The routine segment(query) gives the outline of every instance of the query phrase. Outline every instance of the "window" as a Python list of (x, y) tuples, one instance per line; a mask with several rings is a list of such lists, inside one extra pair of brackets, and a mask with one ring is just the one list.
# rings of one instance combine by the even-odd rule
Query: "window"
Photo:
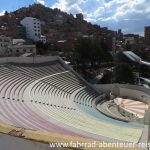
[(23, 52), (26, 52), (26, 49), (23, 49)]
[(19, 51), (17, 48), (16, 52), (18, 53)]
[(32, 49), (30, 49), (30, 52), (32, 52)]
[(9, 42), (9, 40), (7, 39), (5, 39), (4, 42)]

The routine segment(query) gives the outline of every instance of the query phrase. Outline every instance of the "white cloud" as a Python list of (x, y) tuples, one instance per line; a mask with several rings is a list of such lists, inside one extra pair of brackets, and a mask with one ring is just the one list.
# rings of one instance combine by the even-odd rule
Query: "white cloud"
[(45, 0), (37, 0), (37, 3), (39, 3), (43, 5), (45, 5)]
[[(109, 4), (108, 7), (106, 3), (106, 7), (112, 8), (112, 10), (114, 5), (118, 5), (116, 9), (114, 9), (114, 15), (110, 16), (107, 16), (109, 17), (104, 19), (106, 20), (114, 20), (119, 21), (117, 20), (129, 14), (134, 13), (143, 13), (144, 10), (142, 10), (138, 9), (138, 6), (143, 5), (145, 1), (146, 0), (131, 0), (133, 1), (127, 0), (122, 0), (118, 1), (116, 0), (112, 0), (114, 1), (110, 1), (112, 2), (110, 6)], [(112, 4), (113, 2), (113, 6)]]
[(5, 10), (4, 9), (1, 13), (0, 11), (0, 16), (3, 16), (5, 14)]
[[(112, 20), (118, 21), (119, 18), (125, 17), (129, 14), (134, 13), (141, 13), (145, 12), (149, 13), (150, 11), (149, 7), (147, 6), (150, 6), (150, 2), (149, 4), (148, 0), (112, 0), (108, 2), (105, 1), (107, 0), (59, 0), (51, 7), (54, 8), (58, 8), (66, 12), (76, 14), (74, 13), (79, 13), (79, 12), (84, 14), (86, 19), (89, 20), (98, 20), (100, 19), (105, 21)], [(84, 8), (87, 6), (88, 6), (88, 11)]]
[[(149, 0), (101, 0), (59, 0), (51, 7), (54, 8), (58, 8), (62, 10), (63, 11), (74, 14), (79, 13), (79, 12), (84, 14), (85, 20), (102, 25), (103, 26), (104, 25), (113, 28), (122, 28), (129, 29), (129, 23), (131, 27), (132, 26), (134, 25), (136, 30), (143, 30), (145, 24), (146, 25), (150, 25), (150, 4)], [(142, 21), (141, 25), (138, 23), (137, 25), (137, 20), (138, 22)], [(122, 24), (122, 20), (126, 25), (126, 26)]]
[(63, 11), (74, 14), (79, 13), (83, 13), (83, 11), (80, 6), (82, 4), (87, 2), (89, 0), (59, 0), (59, 1), (55, 3), (52, 7), (53, 8), (57, 8), (62, 10)]

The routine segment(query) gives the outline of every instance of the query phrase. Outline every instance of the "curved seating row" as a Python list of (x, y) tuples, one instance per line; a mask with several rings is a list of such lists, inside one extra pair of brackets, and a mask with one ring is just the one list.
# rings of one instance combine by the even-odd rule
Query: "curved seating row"
[(35, 130), (46, 131), (54, 133), (58, 133), (67, 134), (74, 136), (80, 135), (75, 133), (70, 130), (66, 129), (62, 126), (56, 125), (55, 122), (54, 124), (50, 118), (42, 117), (44, 116), (40, 114), (42, 113), (37, 113), (37, 109), (30, 103), (21, 102), (9, 100), (0, 100), (0, 122), (3, 123), (16, 126), (17, 127), (25, 128)]
[(125, 126), (133, 128), (141, 128), (141, 130), (144, 126), (143, 125), (132, 122), (127, 123), (122, 121), (116, 120), (106, 116), (106, 115), (103, 114), (98, 111), (94, 108), (93, 107), (89, 107), (78, 104), (77, 103), (78, 108), (85, 113), (90, 115), (95, 118), (99, 119), (99, 121), (102, 121), (107, 122), (112, 124), (116, 124), (120, 126)]
[(73, 74), (73, 72), (65, 69), (61, 64), (57, 63), (48, 66), (26, 66), (8, 65), (0, 66), (0, 122), (4, 123), (34, 130), (39, 130), (52, 132), (59, 133), (76, 136), (88, 137), (98, 139), (105, 137), (118, 140), (133, 142), (137, 143), (141, 136), (142, 132), (142, 127), (117, 121), (107, 117), (97, 112), (92, 106), (92, 101), (100, 95), (91, 88), (83, 81)]
[(56, 75), (52, 76), (48, 77), (49, 78), (44, 78), (44, 79), (40, 81), (56, 87), (63, 90), (69, 92), (67, 93), (72, 93), (78, 89), (84, 86), (85, 83), (75, 76), (70, 72), (66, 72), (61, 74), (54, 76)]
[[(141, 134), (142, 130), (140, 129), (127, 127), (123, 127), (118, 125), (113, 125), (109, 123), (103, 122), (96, 119), (87, 114), (80, 112), (82, 111), (77, 111), (68, 109), (64, 109), (55, 107), (50, 107), (45, 105), (33, 103), (27, 103), (14, 101), (2, 100), (0, 102), (0, 121), (7, 123), (11, 125), (14, 125), (18, 127), (22, 127), (34, 130), (48, 131), (51, 132), (67, 134), (89, 137), (95, 138), (96, 139), (100, 139), (103, 137), (105, 137), (124, 141), (128, 141), (132, 142), (137, 143)], [(59, 123), (60, 121), (59, 126), (58, 125), (58, 121)], [(57, 127), (56, 125), (57, 122)]]
[(10, 69), (4, 68), (0, 68), (0, 96), (1, 98), (12, 99), (20, 99), (21, 101), (22, 97), (22, 94), (26, 87), (34, 81), (30, 79), (25, 76), (21, 75), (23, 74), (18, 74), (17, 72), (9, 70)]
[(38, 104), (34, 104), (36, 108), (38, 108), (43, 113), (47, 116), (56, 120), (70, 127), (74, 128), (73, 131), (79, 130), (81, 135), (85, 133), (89, 134), (92, 138), (96, 138), (99, 139), (101, 135), (102, 136), (114, 139), (125, 141), (129, 141), (137, 143), (141, 134), (142, 130), (138, 128), (123, 127), (119, 125), (115, 125), (107, 122), (101, 121), (95, 118), (91, 117), (91, 116), (80, 111), (75, 111), (64, 109), (63, 110), (55, 107), (52, 107), (50, 110), (49, 107)]
[(60, 72), (62, 72), (66, 70), (60, 63), (57, 63), (52, 65), (46, 66), (37, 66), (39, 67), (31, 66), (16, 66), (12, 65), (8, 68), (12, 68), (11, 69), (19, 72), (29, 77), (34, 79), (38, 79), (43, 77), (46, 76)]
[(84, 88), (78, 92), (75, 96), (74, 101), (75, 102), (79, 104), (87, 106), (92, 107), (92, 102), (95, 98), (99, 96), (98, 94), (89, 87), (87, 88), (88, 87)]

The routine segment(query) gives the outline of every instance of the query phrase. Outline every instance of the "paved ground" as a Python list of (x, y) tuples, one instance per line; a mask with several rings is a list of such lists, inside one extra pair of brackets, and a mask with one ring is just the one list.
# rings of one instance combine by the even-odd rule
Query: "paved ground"
[(49, 149), (56, 150), (65, 150), (65, 148), (50, 148), (48, 144), (45, 144), (31, 141), (15, 137), (9, 136), (10, 135), (0, 134), (0, 150), (51, 150)]

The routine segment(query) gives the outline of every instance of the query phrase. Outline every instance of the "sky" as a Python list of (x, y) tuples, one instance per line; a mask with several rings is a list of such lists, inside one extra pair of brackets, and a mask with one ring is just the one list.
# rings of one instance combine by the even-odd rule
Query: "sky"
[(144, 34), (144, 26), (150, 26), (150, 0), (0, 0), (0, 15), (3, 15), (6, 10), (9, 12), (15, 10), (24, 6), (27, 6), (34, 3), (40, 3), (48, 7), (53, 8), (58, 8), (68, 13), (72, 13), (74, 15), (77, 13), (83, 13), (84, 15), (85, 20), (94, 24), (98, 24), (102, 27), (107, 27), (110, 29), (115, 30), (122, 29), (123, 33), (134, 33), (142, 35)]

